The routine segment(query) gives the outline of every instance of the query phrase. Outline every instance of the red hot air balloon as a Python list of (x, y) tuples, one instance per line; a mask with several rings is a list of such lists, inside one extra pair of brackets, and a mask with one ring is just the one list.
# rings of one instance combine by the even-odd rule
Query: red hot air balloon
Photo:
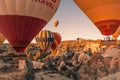
[(83, 11), (91, 20), (97, 27), (103, 35), (104, 35), (108, 36), (113, 34), (116, 30), (120, 24), (120, 9), (119, 11), (120, 5), (120, 0), (91, 0), (93, 1), (89, 0), (90, 1), (86, 0), (82, 1), (84, 0), (74, 0), (76, 4), (80, 7), (81, 11), (82, 9)]
[(61, 0), (0, 0), (0, 30), (1, 32), (7, 39), (16, 51), (17, 52), (23, 52), (24, 50), (41, 29), (46, 25), (53, 16), (56, 11), (58, 8), (60, 1)]
[(54, 36), (54, 41), (51, 47), (52, 50), (55, 50), (60, 43), (61, 41), (61, 35), (57, 32), (53, 32)]

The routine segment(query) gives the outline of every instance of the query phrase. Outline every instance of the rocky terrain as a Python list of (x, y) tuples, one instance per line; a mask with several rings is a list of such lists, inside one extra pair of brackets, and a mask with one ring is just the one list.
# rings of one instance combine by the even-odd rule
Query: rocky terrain
[(9, 44), (4, 44), (0, 46), (0, 80), (119, 80), (120, 72), (120, 46), (118, 45), (102, 45), (98, 42), (84, 41), (81, 42), (83, 43), (76, 43), (76, 42), (72, 44), (67, 43), (66, 46), (62, 44), (58, 47), (56, 51), (47, 50), (49, 51), (44, 54), (41, 54), (37, 60), (35, 62), (33, 58), (38, 53), (40, 49), (39, 48), (36, 44), (32, 44), (27, 48), (25, 52), (31, 54), (28, 56), (32, 57), (29, 59), (32, 61), (33, 69), (31, 67), (29, 70), (28, 68), (25, 62), (27, 61), (19, 59), (26, 59), (28, 55), (22, 54), (24, 55), (18, 55)]

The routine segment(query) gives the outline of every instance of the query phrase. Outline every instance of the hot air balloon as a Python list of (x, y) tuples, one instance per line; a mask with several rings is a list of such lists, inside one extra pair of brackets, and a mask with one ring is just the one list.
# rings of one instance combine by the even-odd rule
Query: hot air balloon
[(3, 44), (4, 40), (5, 42), (5, 37), (0, 33), (0, 45)]
[(112, 37), (116, 39), (120, 34), (120, 25), (117, 30), (116, 30), (114, 34), (112, 34)]
[(58, 26), (59, 22), (58, 20), (54, 20), (53, 22), (53, 26), (56, 27)]
[(61, 0), (0, 0), (0, 30), (1, 32), (7, 39), (16, 51), (17, 52), (23, 52), (24, 50), (32, 40), (39, 32), (49, 21), (51, 19), (58, 8), (60, 1)]
[(54, 39), (54, 35), (51, 31), (47, 30), (43, 30), (41, 31), (37, 34), (35, 39), (36, 39), (37, 44), (39, 45), (42, 50), (42, 53), (45, 53), (50, 47), (53, 43)]
[(57, 32), (53, 32), (54, 36), (54, 41), (51, 47), (52, 50), (55, 50), (60, 43), (61, 41), (61, 35)]
[(74, 2), (78, 5), (81, 10), (83, 10), (83, 11), (92, 21), (97, 27), (103, 35), (108, 36), (113, 34), (116, 30), (120, 24), (120, 9), (119, 11), (120, 4), (120, 0), (91, 0), (93, 1), (89, 0), (91, 1), (86, 0), (82, 1), (84, 0), (74, 0)]

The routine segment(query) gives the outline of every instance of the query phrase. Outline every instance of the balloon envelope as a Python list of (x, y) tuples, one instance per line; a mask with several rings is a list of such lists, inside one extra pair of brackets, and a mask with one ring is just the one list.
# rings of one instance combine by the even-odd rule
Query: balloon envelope
[(56, 27), (58, 26), (59, 22), (58, 20), (54, 20), (53, 22), (53, 26)]
[(37, 43), (43, 51), (43, 52), (47, 51), (49, 47), (53, 44), (54, 39), (54, 35), (51, 31), (47, 30), (43, 30), (39, 32), (36, 36), (36, 41)]
[(57, 32), (53, 32), (54, 36), (54, 41), (51, 47), (52, 50), (55, 50), (60, 43), (61, 41), (61, 35)]
[(0, 0), (0, 30), (1, 32), (7, 39), (17, 52), (23, 52), (24, 50), (27, 46), (37, 34), (48, 22), (53, 16), (57, 9), (59, 5), (60, 1), (61, 0)]
[(119, 8), (120, 6), (120, 0), (94, 0), (90, 1), (86, 0), (82, 1), (84, 0), (74, 0), (75, 2), (83, 11), (92, 21), (97, 27), (103, 35), (109, 36), (110, 35), (114, 33), (120, 24), (120, 14), (119, 16), (120, 12)]

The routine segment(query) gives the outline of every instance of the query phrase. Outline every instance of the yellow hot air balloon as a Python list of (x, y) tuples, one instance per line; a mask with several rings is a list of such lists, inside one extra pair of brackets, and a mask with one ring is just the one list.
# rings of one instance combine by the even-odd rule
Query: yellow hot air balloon
[(120, 34), (120, 25), (117, 30), (116, 30), (114, 34), (112, 34), (112, 37), (116, 39)]
[(58, 20), (54, 20), (53, 22), (53, 26), (56, 27), (58, 26), (59, 22)]
[(0, 45), (3, 44), (4, 40), (5, 42), (5, 37), (0, 33)]
[(74, 0), (74, 2), (78, 5), (81, 10), (83, 10), (83, 11), (92, 21), (97, 27), (103, 35), (104, 35), (108, 36), (113, 34), (117, 29), (120, 24), (120, 9), (119, 11), (120, 5), (120, 0)]
[(35, 38), (38, 45), (39, 45), (43, 52), (41, 53), (45, 53), (53, 43), (54, 41), (54, 35), (51, 31), (47, 30), (43, 30), (41, 31), (37, 34)]

